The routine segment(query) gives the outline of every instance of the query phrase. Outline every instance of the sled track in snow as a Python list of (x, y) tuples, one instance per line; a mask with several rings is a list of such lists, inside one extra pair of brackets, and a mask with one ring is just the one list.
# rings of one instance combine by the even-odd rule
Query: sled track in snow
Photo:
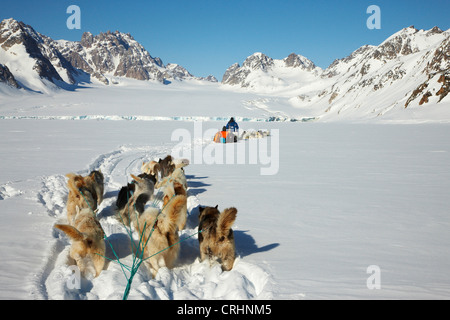
[[(198, 207), (201, 202), (188, 182), (188, 221), (185, 229), (180, 232), (180, 239), (188, 239), (181, 243), (180, 256), (174, 269), (161, 268), (154, 279), (149, 278), (144, 267), (140, 268), (132, 283), (129, 299), (152, 299), (157, 300), (176, 299), (273, 299), (271, 276), (260, 267), (242, 260), (238, 254), (233, 270), (223, 273), (219, 264), (210, 266), (208, 262), (199, 262), (198, 235)], [(45, 260), (33, 282), (35, 298), (43, 299), (122, 299), (127, 281), (120, 266), (114, 262), (109, 262), (100, 276), (94, 279), (81, 278), (81, 289), (70, 289), (66, 283), (72, 273), (70, 267), (73, 263), (69, 256), (70, 243), (65, 235), (54, 229)], [(131, 180), (130, 173), (139, 173), (142, 162), (166, 156), (170, 151), (170, 147), (135, 147), (123, 146), (114, 151), (98, 156), (85, 171), (75, 173), (85, 175), (91, 171), (100, 169), (105, 177), (105, 191), (104, 200), (99, 207), (99, 218), (108, 239), (124, 264), (131, 265), (130, 239), (125, 228), (114, 216), (116, 196), (121, 187)], [(56, 222), (63, 222), (66, 218), (65, 202), (68, 194), (65, 175), (55, 175), (41, 178), (41, 188), (37, 192), (36, 199)], [(107, 244), (107, 256), (113, 257)], [(189, 167), (185, 168), (189, 179)]]

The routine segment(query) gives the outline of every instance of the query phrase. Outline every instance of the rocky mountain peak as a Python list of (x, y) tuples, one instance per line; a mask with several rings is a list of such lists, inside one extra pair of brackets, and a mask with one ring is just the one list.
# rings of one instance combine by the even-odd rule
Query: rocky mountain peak
[(434, 27), (427, 32), (427, 35), (440, 34), (444, 32), (444, 31), (439, 28), (439, 27), (436, 26)]
[(289, 73), (292, 71), (302, 77), (298, 72), (304, 72), (313, 74), (315, 69), (317, 68), (313, 62), (303, 56), (293, 53), (281, 60), (272, 58), (260, 52), (257, 52), (246, 58), (241, 67), (238, 62), (234, 64), (227, 69), (222, 79), (222, 84), (237, 85), (244, 87), (249, 87), (253, 86), (252, 82), (259, 78), (265, 77), (270, 78), (277, 82), (283, 83), (285, 81), (278, 76), (278, 72), (285, 73)]
[(316, 68), (315, 64), (311, 61), (303, 56), (293, 53), (292, 52), (289, 56), (284, 59), (283, 60), (286, 66), (286, 67), (297, 68), (302, 68), (310, 71), (311, 70), (315, 68)]
[(265, 71), (269, 68), (274, 65), (273, 59), (260, 52), (257, 52), (248, 57), (243, 63), (242, 68), (247, 68), (251, 70), (261, 70)]
[(84, 32), (82, 35), (82, 37), (80, 43), (84, 48), (90, 48), (94, 42), (94, 37), (92, 33), (88, 32)]

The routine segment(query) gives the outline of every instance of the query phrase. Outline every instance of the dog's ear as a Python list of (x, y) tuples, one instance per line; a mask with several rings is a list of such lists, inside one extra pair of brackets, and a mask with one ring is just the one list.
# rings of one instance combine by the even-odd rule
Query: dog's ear
[(71, 179), (76, 176), (74, 173), (69, 173), (65, 175), (67, 176), (66, 177), (70, 179)]
[(76, 175), (78, 176), (74, 176), (73, 180), (74, 182), (74, 186), (75, 184), (76, 188), (80, 189), (81, 187), (85, 185), (85, 182), (82, 176)]
[(217, 206), (216, 204), (215, 209), (218, 209), (218, 205)]
[(163, 199), (163, 206), (166, 206), (167, 204), (170, 200), (169, 196), (167, 195), (165, 195)]

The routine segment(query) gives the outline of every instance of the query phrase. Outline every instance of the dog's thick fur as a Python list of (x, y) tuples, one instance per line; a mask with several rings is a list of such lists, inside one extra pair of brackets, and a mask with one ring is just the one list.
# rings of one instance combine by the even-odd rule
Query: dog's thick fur
[(237, 208), (228, 208), (220, 213), (217, 207), (199, 207), (199, 230), (201, 230), (198, 235), (200, 250), (200, 258), (203, 262), (207, 257), (211, 264), (214, 259), (219, 259), (223, 270), (228, 271), (232, 269), (235, 259), (235, 243), (233, 231), (231, 227), (236, 218), (237, 212)]
[(178, 213), (177, 225), (179, 230), (183, 230), (185, 227), (187, 219), (187, 193), (184, 187), (178, 181), (172, 181), (167, 183), (164, 189), (163, 204), (163, 208), (170, 202), (172, 198), (178, 195), (182, 195), (185, 196), (185, 200), (183, 206)]
[(69, 191), (67, 203), (67, 217), (69, 224), (73, 225), (73, 221), (77, 213), (76, 207), (83, 208), (88, 208), (94, 211), (96, 210), (103, 200), (104, 186), (104, 177), (101, 171), (93, 171), (87, 176), (83, 177), (83, 176), (72, 173), (67, 174), (68, 181), (67, 184)]
[(155, 176), (144, 173), (138, 176), (132, 174), (131, 176), (134, 180), (132, 184), (128, 184), (120, 189), (116, 203), (118, 218), (125, 226), (130, 226), (131, 221), (137, 218), (138, 215), (144, 212), (146, 203), (150, 200), (154, 192)]
[[(144, 211), (137, 221), (134, 221), (134, 227), (138, 230), (143, 243), (148, 242), (144, 250), (143, 259), (147, 259), (144, 262), (153, 277), (155, 277), (160, 267), (164, 267), (173, 268), (175, 262), (178, 256), (180, 248), (177, 223), (179, 212), (186, 201), (186, 196), (179, 195), (172, 198), (160, 213), (159, 209), (150, 207)], [(151, 233), (152, 225), (155, 230)]]
[(173, 159), (171, 155), (167, 155), (163, 160), (159, 159), (160, 171), (161, 175), (161, 179), (166, 178), (164, 177), (170, 176), (175, 169), (175, 164), (173, 163)]
[(178, 159), (174, 159), (173, 162), (175, 165), (175, 169), (180, 168), (182, 168), (188, 166), (190, 162), (189, 161), (188, 159), (180, 158)]
[(105, 251), (104, 232), (95, 214), (91, 209), (87, 208), (80, 209), (77, 205), (76, 207), (76, 215), (72, 225), (62, 224), (55, 224), (54, 227), (63, 231), (71, 240), (70, 257), (74, 259), (81, 272), (84, 276), (91, 274), (96, 277), (100, 274), (104, 267), (105, 263)]
[(156, 185), (156, 188), (160, 188), (165, 186), (168, 183), (172, 181), (176, 181), (183, 185), (184, 188), (187, 189), (187, 180), (183, 168), (176, 168), (172, 173), (172, 174), (158, 181)]
[(155, 161), (151, 161), (146, 163), (144, 162), (143, 161), (141, 168), (141, 172), (144, 173), (152, 175), (158, 178), (159, 173), (161, 169), (159, 163)]

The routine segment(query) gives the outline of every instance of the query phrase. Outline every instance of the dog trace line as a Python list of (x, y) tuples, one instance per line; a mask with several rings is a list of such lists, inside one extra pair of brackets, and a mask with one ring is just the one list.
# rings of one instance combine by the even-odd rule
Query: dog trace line
[[(185, 241), (202, 232), (204, 230), (200, 230), (191, 235), (144, 259), (143, 258), (145, 249), (152, 235), (159, 216), (165, 208), (175, 196), (175, 193), (158, 213), (152, 226), (149, 236), (143, 245), (143, 240), (142, 242), (147, 226), (147, 222), (145, 222), (137, 246), (133, 240), (131, 226), (129, 230), (123, 220), (122, 215), (119, 215), (124, 226), (130, 238), (132, 244), (136, 251), (132, 250), (133, 258), (133, 262), (131, 267), (121, 262), (111, 243), (106, 236), (106, 234), (103, 229), (104, 239), (110, 247), (116, 259), (112, 259), (97, 253), (95, 253), (110, 261), (118, 263), (121, 267), (123, 273), (128, 282), (124, 292), (123, 300), (127, 300), (133, 279), (141, 264), (148, 259), (172, 247)], [(95, 216), (96, 216), (95, 211), (91, 207), (83, 194), (81, 190), (79, 190), (83, 198)], [(156, 207), (157, 203), (162, 200), (155, 197), (151, 205)], [(134, 210), (136, 215), (138, 227), (139, 229), (139, 220), (137, 214), (137, 210)], [(128, 270), (130, 272), (130, 276), (128, 277), (124, 269)], [(127, 192), (127, 209), (129, 214), (128, 196)], [(140, 254), (137, 253), (140, 248)]]

